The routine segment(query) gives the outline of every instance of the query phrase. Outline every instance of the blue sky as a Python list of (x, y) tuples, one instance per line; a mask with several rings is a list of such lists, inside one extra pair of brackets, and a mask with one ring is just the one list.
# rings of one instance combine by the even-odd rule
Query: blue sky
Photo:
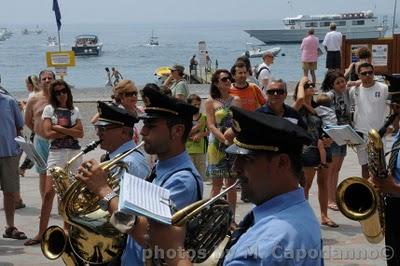
[[(393, 14), (394, 0), (294, 0), (290, 1), (286, 0), (171, 0), (164, 1), (156, 0), (59, 0), (63, 23), (67, 24), (80, 23), (99, 23), (156, 22), (179, 21), (218, 21), (241, 20), (275, 19), (302, 14), (325, 14), (363, 10), (372, 10), (379, 14)], [(49, 24), (54, 22), (54, 14), (51, 10), (53, 0), (3, 0), (0, 9), (0, 24), (22, 24)], [(398, 10), (397, 17), (400, 15)]]

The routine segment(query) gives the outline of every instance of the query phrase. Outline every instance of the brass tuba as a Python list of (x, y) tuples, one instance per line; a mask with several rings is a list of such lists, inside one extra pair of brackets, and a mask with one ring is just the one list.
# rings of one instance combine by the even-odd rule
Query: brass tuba
[[(384, 237), (384, 230), (383, 199), (382, 195), (374, 187), (368, 180), (360, 177), (349, 177), (341, 182), (337, 189), (337, 204), (339, 209), (343, 215), (352, 220), (360, 221), (363, 233), (369, 243), (375, 244), (381, 242)], [(368, 155), (368, 171), (379, 178), (386, 178), (388, 173), (387, 174), (386, 164), (382, 140), (378, 132), (373, 128), (368, 135), (367, 147)]]
[[(66, 265), (104, 265), (110, 263), (122, 253), (126, 240), (126, 235), (121, 233), (109, 223), (110, 213), (101, 210), (97, 203), (99, 199), (96, 195), (89, 191), (87, 187), (81, 182), (75, 179), (70, 179), (71, 174), (68, 171), (68, 166), (75, 160), (85, 152), (82, 152), (70, 160), (63, 169), (59, 167), (55, 167), (50, 170), (56, 191), (59, 197), (59, 212), (65, 223), (71, 225), (67, 236), (62, 228), (53, 226), (48, 228), (43, 235), (41, 245), (43, 254), (49, 259), (54, 260), (61, 256)], [(114, 191), (119, 191), (119, 178), (126, 166), (121, 160), (141, 147), (145, 143), (141, 142), (138, 146), (123, 153), (117, 156), (112, 160), (101, 163), (100, 166), (104, 171), (109, 171), (107, 182)]]

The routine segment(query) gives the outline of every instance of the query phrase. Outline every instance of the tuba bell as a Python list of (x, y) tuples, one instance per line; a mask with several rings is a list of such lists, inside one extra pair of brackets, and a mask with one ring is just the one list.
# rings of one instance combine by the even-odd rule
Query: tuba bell
[[(69, 161), (64, 168), (56, 167), (50, 169), (56, 192), (59, 197), (59, 212), (65, 223), (71, 225), (67, 236), (62, 228), (53, 226), (46, 229), (41, 242), (42, 251), (46, 258), (53, 260), (61, 257), (66, 265), (104, 265), (110, 263), (122, 253), (126, 240), (126, 235), (119, 232), (109, 221), (110, 213), (102, 210), (97, 203), (99, 198), (93, 193), (80, 181), (69, 177), (74, 176), (67, 171), (70, 164), (89, 150), (85, 149), (80, 153)], [(123, 153), (117, 156), (112, 160), (101, 163), (100, 167), (104, 170), (109, 172), (107, 182), (114, 191), (119, 192), (119, 179), (126, 166), (121, 160), (133, 152), (141, 147), (145, 143), (141, 142), (138, 146)]]
[[(221, 198), (227, 193), (233, 189), (235, 189), (239, 182), (238, 179), (234, 184), (224, 190), (217, 195), (209, 199), (200, 200), (189, 205), (175, 213), (172, 217), (172, 226), (186, 227), (186, 234), (184, 244), (185, 250), (189, 252), (191, 262), (197, 265), (216, 265), (220, 256), (223, 252), (228, 239), (228, 234), (232, 220), (232, 211), (227, 201)], [(153, 258), (152, 261), (146, 261), (146, 265), (165, 265), (162, 260)]]
[[(384, 237), (384, 226), (383, 197), (368, 180), (360, 177), (349, 177), (341, 182), (338, 187), (336, 192), (337, 198), (337, 204), (339, 209), (343, 215), (352, 220), (360, 221), (363, 233), (369, 243), (376, 244), (382, 241)], [(367, 147), (368, 157), (368, 171), (379, 178), (386, 178), (388, 173), (386, 168), (386, 164), (382, 140), (378, 132), (373, 128), (368, 135)]]

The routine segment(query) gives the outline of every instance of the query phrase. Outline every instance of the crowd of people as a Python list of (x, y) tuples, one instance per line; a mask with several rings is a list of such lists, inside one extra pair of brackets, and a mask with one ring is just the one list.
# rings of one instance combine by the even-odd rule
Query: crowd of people
[[(324, 125), (351, 125), (365, 140), (370, 129), (381, 129), (383, 135), (392, 133), (398, 129), (398, 119), (386, 124), (388, 86), (374, 79), (374, 67), (370, 62), (371, 54), (365, 47), (358, 50), (359, 62), (350, 65), (345, 74), (341, 72), (338, 63), (336, 39), (338, 35), (334, 24), (323, 43), (328, 52), (327, 71), (319, 91), (315, 74), (318, 42), (311, 29), (301, 46), (304, 75), (295, 87), (292, 105), (287, 104), (288, 89), (285, 81), (275, 77), (280, 74), (270, 72), (275, 57), (270, 53), (264, 54), (262, 64), (253, 72), (248, 57), (239, 57), (229, 69), (218, 69), (213, 73), (208, 97), (203, 101), (199, 95), (192, 94), (184, 76), (184, 67), (176, 64), (170, 67), (171, 75), (161, 88), (154, 84), (148, 84), (139, 92), (144, 106), (138, 106), (139, 91), (132, 79), (119, 80), (115, 73), (111, 103), (98, 102), (98, 112), (91, 121), (101, 142), (100, 147), (107, 152), (103, 159), (111, 159), (144, 141), (144, 149), (132, 153), (122, 160), (127, 164), (127, 172), (170, 190), (174, 208), (180, 209), (203, 198), (203, 182), (207, 177), (212, 183), (210, 197), (219, 194), (223, 186), (229, 187), (239, 178), (242, 200), (256, 205), (240, 223), (234, 219), (237, 200), (237, 190), (228, 191), (226, 198), (232, 213), (231, 236), (218, 265), (264, 265), (275, 264), (308, 265), (323, 265), (320, 225), (335, 228), (340, 226), (328, 216), (328, 209), (339, 211), (336, 202), (336, 189), (341, 168), (347, 153), (347, 146), (338, 144), (323, 132)], [(23, 108), (25, 119), (16, 101), (10, 96), (0, 93), (1, 120), (6, 122), (1, 128), (0, 169), (6, 219), (7, 223), (4, 238), (27, 239), (26, 235), (15, 227), (13, 218), (16, 206), (23, 201), (19, 193), (19, 174), (23, 175), (28, 163), (24, 162), (19, 169), (20, 151), (14, 139), (25, 125), (34, 133), (33, 142), (36, 150), (47, 162), (48, 166), (62, 166), (80, 151), (79, 139), (84, 135), (80, 112), (74, 104), (71, 89), (67, 83), (57, 79), (52, 71), (44, 70), (37, 76), (28, 76), (26, 83), (32, 93)], [(142, 216), (133, 216), (123, 231), (129, 235), (121, 260), (121, 265), (144, 265), (144, 249), (157, 247), (163, 249), (184, 250), (185, 229), (164, 225)], [(118, 221), (119, 205), (118, 195), (106, 181), (107, 174), (96, 160), (77, 161), (69, 168), (102, 202), (101, 206)], [(398, 231), (399, 215), (393, 209), (399, 210), (399, 163), (395, 164), (388, 179), (381, 181), (368, 173), (366, 144), (355, 146), (363, 178), (370, 178), (379, 189), (388, 193), (386, 211), (390, 221), (385, 228), (388, 236)], [(25, 245), (39, 244), (48, 223), (55, 193), (51, 175), (47, 169), (38, 169), (42, 204), (38, 233), (26, 241)], [(309, 192), (316, 174), (317, 178), (320, 222), (308, 203)], [(388, 265), (400, 265), (399, 237), (386, 238), (386, 244), (394, 250), (394, 255), (388, 261)], [(274, 254), (276, 245), (283, 252), (301, 250), (318, 252), (319, 256), (287, 257)], [(184, 252), (179, 256), (163, 258), (168, 265), (191, 265), (189, 255)], [(392, 96), (391, 101), (392, 112), (397, 115), (400, 98)], [(64, 230), (68, 233), (69, 225), (64, 223)], [(249, 247), (257, 252), (248, 255)], [(137, 126), (141, 119), (143, 126)]]

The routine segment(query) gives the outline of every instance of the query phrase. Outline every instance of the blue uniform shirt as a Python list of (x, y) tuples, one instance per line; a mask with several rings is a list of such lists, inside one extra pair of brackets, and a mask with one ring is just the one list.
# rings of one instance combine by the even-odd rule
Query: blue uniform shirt
[(248, 229), (232, 247), (226, 256), (223, 265), (297, 265), (314, 266), (323, 265), (321, 232), (319, 223), (314, 214), (308, 202), (304, 196), (304, 192), (301, 187), (295, 190), (275, 197), (258, 206), (253, 209), (254, 217), (254, 225)]
[[(147, 162), (145, 157), (141, 152), (135, 151), (122, 160), (128, 165), (128, 172), (131, 174), (140, 178), (145, 178), (149, 174), (150, 170)], [(125, 248), (121, 259), (123, 265), (135, 265), (129, 262), (134, 258), (138, 256), (138, 252), (137, 250), (141, 246), (130, 236), (128, 236), (127, 243)], [(110, 159), (111, 159), (124, 152), (135, 147), (137, 145), (131, 140), (122, 145), (116, 150), (110, 154)]]
[[(158, 162), (156, 166), (156, 177), (153, 182), (154, 183), (168, 189), (171, 193), (171, 199), (178, 209), (180, 209), (188, 205), (201, 199), (203, 191), (203, 185), (202, 178), (193, 164), (186, 150), (180, 154), (174, 157)], [(128, 241), (128, 245), (124, 252), (122, 265), (144, 265), (143, 258), (143, 248), (133, 239), (129, 236)], [(192, 169), (190, 170), (178, 171), (185, 168)], [(131, 251), (127, 251), (128, 247)]]
[(15, 99), (8, 95), (0, 93), (0, 130), (0, 157), (8, 157), (20, 155), (21, 151), (14, 138), (17, 137), (17, 128), (22, 130), (24, 124), (21, 112)]
[[(150, 171), (150, 169), (146, 160), (146, 159), (141, 151), (134, 151), (129, 155), (124, 158), (122, 161), (128, 165), (128, 173), (129, 173), (140, 178), (146, 178)], [(112, 159), (114, 158), (118, 155), (126, 151), (136, 147), (136, 144), (131, 140), (127, 142), (126, 142), (114, 151), (109, 154), (111, 160)]]
[[(400, 184), (400, 152), (399, 155), (397, 157), (394, 169), (393, 177), (395, 182), (398, 184)], [(394, 143), (400, 138), (400, 130), (395, 136), (393, 140), (393, 144)], [(400, 198), (400, 194), (398, 193), (391, 193), (391, 196), (398, 197)]]

